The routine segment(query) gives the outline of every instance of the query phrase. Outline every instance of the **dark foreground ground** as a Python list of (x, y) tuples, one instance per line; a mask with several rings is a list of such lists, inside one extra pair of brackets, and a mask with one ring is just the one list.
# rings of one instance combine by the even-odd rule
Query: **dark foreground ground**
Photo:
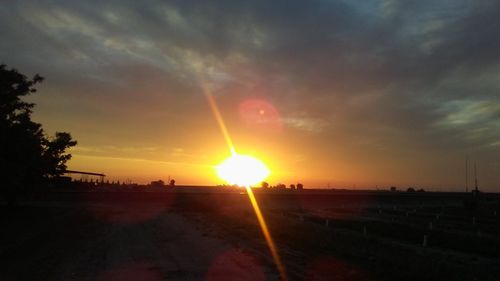
[[(185, 190), (178, 189), (167, 192), (96, 192), (86, 193), (60, 192), (39, 195), (36, 200), (26, 201), (14, 208), (0, 203), (0, 280), (279, 280), (280, 276), (276, 269), (246, 194), (239, 191), (195, 189)], [(469, 195), (448, 193), (331, 192), (316, 191), (264, 193), (257, 190), (256, 194), (290, 280), (498, 280), (500, 272), (500, 198), (496, 195), (482, 195), (477, 208), (470, 207)]]

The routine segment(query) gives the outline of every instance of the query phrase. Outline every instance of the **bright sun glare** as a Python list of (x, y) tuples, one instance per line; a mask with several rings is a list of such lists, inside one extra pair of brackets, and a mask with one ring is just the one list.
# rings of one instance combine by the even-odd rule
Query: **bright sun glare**
[(226, 181), (231, 184), (235, 184), (239, 186), (252, 186), (264, 180), (270, 173), (270, 172), (266, 165), (261, 161), (253, 157), (245, 155), (240, 155), (236, 154), (224, 160), (220, 165), (219, 164), (216, 168), (217, 173), (220, 178)]

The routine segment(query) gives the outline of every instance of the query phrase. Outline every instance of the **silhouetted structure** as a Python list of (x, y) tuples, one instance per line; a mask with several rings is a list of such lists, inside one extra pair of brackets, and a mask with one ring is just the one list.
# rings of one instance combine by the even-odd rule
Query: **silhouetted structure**
[(474, 168), (475, 184), (475, 191), (478, 192), (478, 187), (477, 172), (477, 167), (475, 162), (474, 164)]
[(467, 194), (468, 190), (468, 157), (466, 157), (465, 162), (465, 191)]
[(64, 170), (63, 174), (74, 174), (87, 175), (96, 176), (100, 177), (101, 183), (102, 184), (104, 184), (104, 180), (105, 174), (100, 173), (88, 172), (79, 171), (69, 170)]
[(164, 181), (160, 179), (161, 180), (156, 181), (152, 181), (150, 184), (151, 187), (163, 187), (165, 186)]
[(473, 192), (474, 196), (478, 196), (480, 192), (478, 186), (477, 169), (476, 163), (474, 163), (474, 179), (475, 187)]
[(281, 183), (278, 184), (274, 187), (277, 189), (286, 189), (286, 185)]

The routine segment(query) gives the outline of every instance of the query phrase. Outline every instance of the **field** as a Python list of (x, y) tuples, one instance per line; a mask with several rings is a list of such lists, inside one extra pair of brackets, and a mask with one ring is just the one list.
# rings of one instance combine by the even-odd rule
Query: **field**
[[(55, 192), (42, 194), (15, 207), (1, 205), (0, 280), (279, 280), (279, 276), (247, 195), (243, 190), (216, 188), (185, 188), (179, 187), (163, 192)], [(352, 191), (322, 191), (318, 190), (286, 191), (256, 190), (255, 194), (275, 242), (289, 280), (497, 280), (500, 272), (500, 197), (495, 194), (481, 194), (476, 207), (468, 203), (472, 195), (459, 193), (356, 192)]]

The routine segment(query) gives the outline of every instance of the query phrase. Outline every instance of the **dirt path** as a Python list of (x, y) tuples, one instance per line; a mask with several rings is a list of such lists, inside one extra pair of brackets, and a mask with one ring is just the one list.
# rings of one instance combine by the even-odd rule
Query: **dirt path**
[[(27, 211), (26, 217), (5, 223), (9, 226), (1, 232), (5, 242), (0, 249), (0, 258), (4, 260), (0, 273), (0, 280), (182, 280), (272, 280), (277, 278), (268, 272), (269, 265), (263, 265), (248, 251), (231, 245), (223, 239), (208, 235), (206, 229), (190, 220), (181, 214), (142, 206), (113, 207), (71, 208), (64, 207), (51, 214), (50, 223), (40, 223), (40, 217), (35, 224), (29, 212), (39, 212), (42, 207), (38, 206)], [(140, 212), (146, 216), (135, 216)], [(20, 224), (21, 219), (27, 220)]]

